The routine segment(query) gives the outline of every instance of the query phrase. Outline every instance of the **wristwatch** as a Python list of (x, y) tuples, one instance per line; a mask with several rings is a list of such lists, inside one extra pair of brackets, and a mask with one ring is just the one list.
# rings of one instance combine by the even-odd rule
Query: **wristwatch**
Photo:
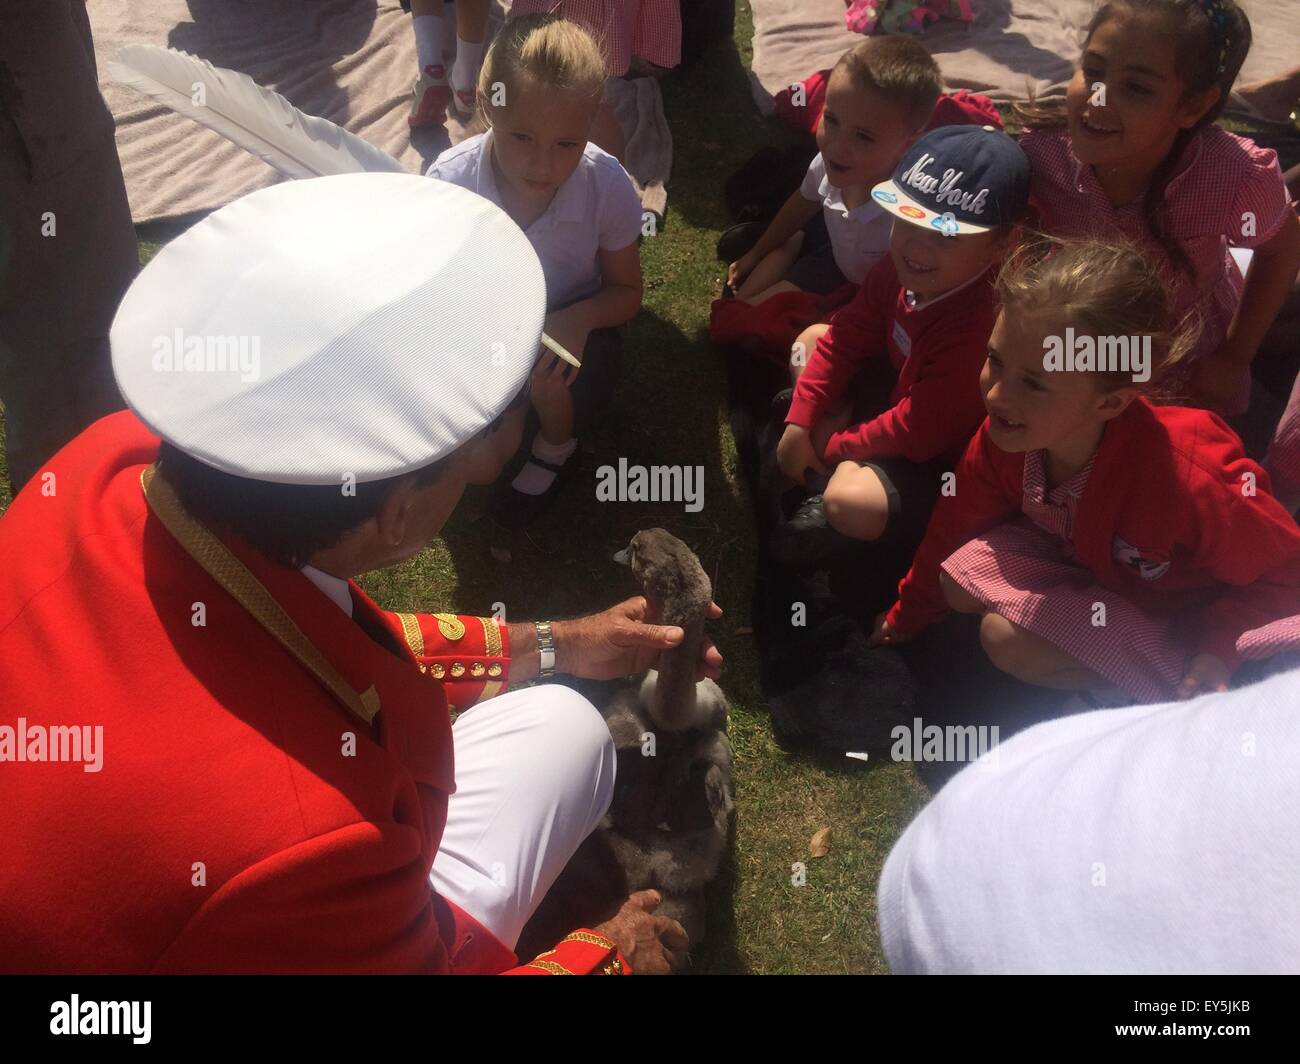
[(534, 622), (540, 657), (540, 678), (547, 678), (555, 674), (555, 647), (553, 639), (552, 624), (548, 621)]

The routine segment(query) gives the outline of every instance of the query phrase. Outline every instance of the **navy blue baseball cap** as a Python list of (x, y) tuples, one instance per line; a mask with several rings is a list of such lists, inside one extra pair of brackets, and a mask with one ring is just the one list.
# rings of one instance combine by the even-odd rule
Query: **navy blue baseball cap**
[(903, 156), (890, 179), (874, 186), (871, 197), (884, 209), (913, 224), (932, 227), (949, 236), (981, 232), (1020, 221), (1028, 208), (1030, 161), (1013, 138), (992, 126), (955, 125), (939, 127), (919, 138)]

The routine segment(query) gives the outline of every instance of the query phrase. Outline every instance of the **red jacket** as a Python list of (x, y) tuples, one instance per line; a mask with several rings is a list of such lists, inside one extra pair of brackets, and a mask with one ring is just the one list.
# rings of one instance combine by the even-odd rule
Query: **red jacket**
[(828, 463), (898, 455), (920, 464), (940, 457), (956, 460), (986, 414), (978, 382), (995, 318), (992, 268), (963, 288), (917, 310), (908, 307), (891, 258), (886, 256), (871, 269), (854, 299), (836, 312), (798, 380), (786, 422), (811, 429), (839, 400), (848, 396), (850, 383), (867, 358), (887, 355), (899, 375), (890, 397), (894, 405), (868, 422), (853, 424), (830, 437), (823, 458)]
[[(0, 687), (4, 692), (4, 724), (102, 726), (102, 769), (64, 762), (0, 763), (0, 970), (44, 973), (305, 972), (397, 973), (498, 972), (515, 965), (515, 955), (467, 914), (432, 892), (428, 879), (454, 785), (448, 700), (463, 707), (505, 685), (510, 664), (506, 628), (490, 618), (388, 614), (353, 584), (354, 622), (299, 572), (270, 562), (244, 543), (225, 543), (374, 718), (352, 714), (219, 583), (198, 565), (154, 512), (142, 491), (142, 473), (156, 458), (158, 443), (128, 411), (100, 420), (65, 448), (14, 501), (0, 524)], [(566, 969), (577, 973), (625, 963), (612, 945), (587, 932), (520, 974)], [(342, 753), (351, 733), (355, 756)]]
[[(1215, 415), (1198, 409), (1154, 406), (1139, 398), (1107, 426), (1075, 513), (1070, 543), (1098, 583), (1157, 617), (1195, 611), (1201, 620), (1198, 652), (1211, 653), (1233, 669), (1241, 662), (1234, 645), (1243, 633), (1300, 612), (1300, 528), (1270, 493), (1268, 474), (1244, 455), (1238, 437)], [(902, 634), (914, 634), (948, 612), (939, 582), (940, 564), (963, 544), (1022, 512), (1024, 453), (1003, 452), (989, 438), (986, 421), (970, 444), (956, 471), (955, 494), (940, 499), (910, 571), (899, 585), (899, 600), (889, 612), (887, 622)]]

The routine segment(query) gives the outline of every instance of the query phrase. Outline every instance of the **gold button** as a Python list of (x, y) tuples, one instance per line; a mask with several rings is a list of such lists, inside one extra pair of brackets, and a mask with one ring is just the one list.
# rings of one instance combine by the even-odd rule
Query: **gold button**
[(450, 669), (450, 675), (454, 678), (459, 678), (463, 676), (465, 672), (465, 667), (463, 663), (459, 662), (454, 662)]
[(487, 671), (489, 676), (495, 678), (500, 677), (503, 671), (501, 665), (497, 663), (494, 663), (489, 666)]
[(471, 666), (470, 672), (473, 677), (482, 677), (486, 671), (485, 666), (480, 662), (474, 662)]
[(430, 666), (430, 670), (435, 678), (440, 679), (444, 678), (445, 674), (445, 667), (440, 663), (435, 663)]

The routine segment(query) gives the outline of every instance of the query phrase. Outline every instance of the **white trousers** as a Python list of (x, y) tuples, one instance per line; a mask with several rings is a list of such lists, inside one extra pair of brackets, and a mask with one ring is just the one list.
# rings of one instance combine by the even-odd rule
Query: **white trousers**
[(604, 816), (612, 799), (615, 774), (615, 748), (602, 717), (588, 700), (567, 687), (549, 684), (499, 695), (467, 710), (453, 725), (456, 791), (450, 798), (446, 828), (429, 877), (436, 892), (464, 909), (513, 950), (522, 929), (574, 852)]

